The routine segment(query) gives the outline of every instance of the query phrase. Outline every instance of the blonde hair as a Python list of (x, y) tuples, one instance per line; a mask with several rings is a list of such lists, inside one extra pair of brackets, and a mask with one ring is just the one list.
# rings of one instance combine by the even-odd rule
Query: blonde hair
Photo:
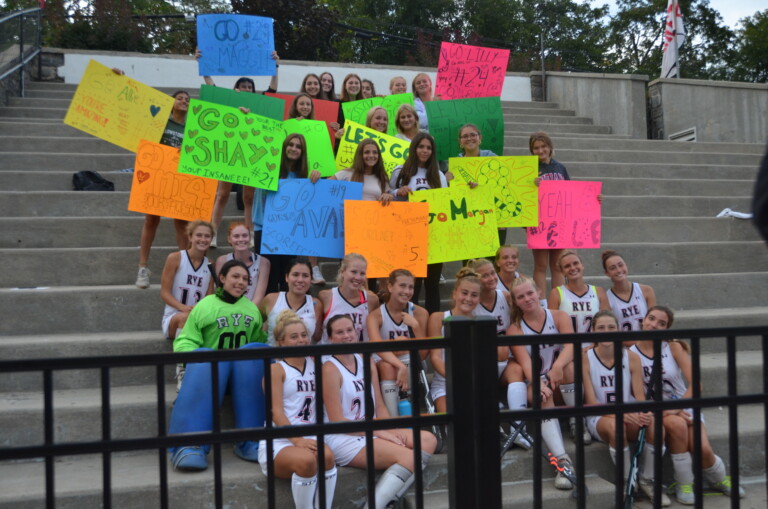
[(190, 221), (185, 228), (185, 232), (188, 237), (191, 236), (197, 227), (202, 226), (209, 228), (212, 236), (216, 235), (215, 234), (215, 230), (213, 226), (209, 221), (199, 220)]
[(500, 267), (498, 263), (500, 259), (501, 254), (504, 249), (510, 249), (514, 250), (519, 259), (520, 253), (519, 248), (510, 244), (500, 245), (495, 254), (495, 267), (497, 271), (500, 271)]
[(452, 293), (456, 292), (461, 284), (466, 281), (472, 283), (477, 284), (482, 290), (482, 283), (479, 276), (475, 270), (469, 267), (463, 267), (456, 273), (455, 277), (456, 279)]
[(293, 310), (285, 309), (280, 312), (277, 318), (273, 331), (274, 338), (277, 343), (281, 343), (287, 330), (288, 326), (296, 324), (301, 324), (308, 335), (308, 330), (305, 323)]
[(337, 278), (337, 282), (338, 286), (343, 286), (343, 272), (346, 271), (350, 264), (354, 261), (360, 261), (364, 263), (367, 268), (367, 261), (364, 256), (358, 253), (348, 253), (342, 260), (338, 271)]
[(416, 127), (418, 127), (419, 116), (414, 107), (409, 104), (402, 104), (398, 109), (395, 116), (395, 125), (398, 132), (403, 133), (402, 127), (400, 123), (400, 118), (401, 112), (406, 111), (411, 112), (415, 118), (416, 123)]
[[(387, 128), (389, 125), (389, 118), (386, 109), (380, 106), (371, 107), (367, 113), (365, 126), (371, 129), (375, 129), (371, 125), (372, 120), (377, 111), (380, 110), (384, 111), (385, 116), (387, 119)], [(386, 128), (384, 132), (386, 133), (387, 129)]]
[(512, 295), (511, 302), (511, 319), (513, 323), (519, 325), (523, 317), (523, 312), (517, 305), (514, 296), (514, 289), (526, 283), (531, 283), (533, 289), (538, 293), (539, 289), (534, 280), (524, 276), (522, 276), (514, 280), (509, 291)]
[(561, 269), (562, 272), (562, 261), (564, 257), (571, 255), (576, 256), (579, 260), (579, 261), (583, 263), (583, 262), (579, 254), (572, 250), (565, 250), (558, 258), (557, 265), (559, 266), (557, 267)]

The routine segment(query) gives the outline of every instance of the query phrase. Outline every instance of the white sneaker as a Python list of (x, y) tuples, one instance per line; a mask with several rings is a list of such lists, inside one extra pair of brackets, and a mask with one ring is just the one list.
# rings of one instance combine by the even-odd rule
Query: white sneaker
[[(592, 442), (592, 437), (587, 428), (586, 423), (584, 423), (583, 428), (583, 437), (582, 437), (584, 445), (590, 445)], [(570, 426), (570, 430), (572, 438), (575, 444), (576, 441), (576, 423), (575, 418), (571, 418), (569, 422)]]
[(142, 289), (146, 289), (150, 287), (150, 275), (151, 273), (147, 266), (139, 267), (135, 284), (138, 288)]
[(182, 363), (180, 363), (176, 365), (176, 371), (177, 389), (177, 393), (179, 392), (181, 387), (183, 378), (185, 373), (185, 365)]
[[(643, 493), (650, 501), (653, 505), (654, 501), (653, 497), (654, 491), (654, 482), (652, 479), (648, 479), (640, 478), (638, 482), (639, 491)], [(661, 492), (660, 507), (667, 507), (671, 505), (671, 501), (667, 495), (663, 488)]]
[(323, 285), (327, 282), (326, 281), (323, 276), (319, 266), (314, 266), (312, 269), (312, 284)]
[[(555, 478), (554, 483), (555, 487), (560, 490), (570, 490), (574, 488), (573, 484), (564, 473), (559, 469)], [(564, 456), (564, 457), (558, 459), (561, 466), (573, 470), (572, 464), (568, 458)]]
[(685, 505), (695, 505), (695, 499), (693, 491), (693, 484), (684, 484), (676, 483), (675, 488), (675, 497), (678, 503)]
[[(721, 492), (725, 495), (730, 497), (732, 489), (731, 476), (726, 476), (722, 481), (715, 483), (710, 483), (710, 487), (713, 489)], [(745, 491), (740, 485), (738, 488), (738, 493), (740, 498), (745, 498)]]

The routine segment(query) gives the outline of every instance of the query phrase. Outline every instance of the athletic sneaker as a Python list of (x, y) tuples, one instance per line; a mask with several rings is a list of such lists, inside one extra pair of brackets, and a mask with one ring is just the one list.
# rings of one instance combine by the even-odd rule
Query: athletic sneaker
[[(648, 479), (640, 478), (638, 482), (639, 489), (654, 505), (654, 482), (652, 479)], [(671, 501), (667, 495), (663, 489), (661, 492), (660, 507), (667, 507), (671, 505)]]
[[(573, 484), (564, 473), (559, 469), (554, 482), (555, 487), (560, 490), (569, 490), (574, 488)], [(573, 472), (573, 467), (569, 458), (563, 457), (558, 459), (558, 461), (563, 468), (570, 468)]]
[(179, 392), (181, 387), (183, 378), (185, 373), (185, 364), (179, 362), (176, 366), (176, 371), (177, 389), (177, 393)]
[[(531, 449), (533, 445), (534, 440), (527, 432), (524, 424), (519, 424), (520, 428), (519, 432), (513, 442), (517, 446), (527, 451)], [(513, 423), (510, 426), (510, 434), (514, 434), (517, 430), (518, 426)]]
[[(583, 428), (583, 441), (584, 445), (590, 445), (592, 442), (592, 437), (587, 428), (586, 423), (584, 423)], [(575, 418), (571, 418), (569, 422), (570, 426), (570, 430), (572, 439), (576, 442), (576, 423)]]
[[(732, 488), (731, 477), (727, 475), (722, 481), (715, 483), (710, 483), (710, 487), (713, 489), (721, 492), (727, 496), (731, 495)], [(740, 485), (738, 488), (738, 493), (740, 498), (745, 498), (745, 491)]]
[(694, 505), (695, 501), (693, 490), (693, 484), (681, 484), (677, 483), (675, 486), (675, 497), (678, 503), (685, 505)]
[(150, 287), (150, 275), (151, 273), (147, 266), (139, 267), (137, 276), (135, 284), (138, 288), (142, 289), (146, 289)]
[(446, 280), (443, 274), (441, 272), (439, 280), (439, 284), (441, 284), (441, 285), (446, 283)]
[(312, 279), (311, 283), (313, 284), (320, 285), (324, 285), (326, 282), (319, 267), (320, 266), (314, 266), (312, 269)]

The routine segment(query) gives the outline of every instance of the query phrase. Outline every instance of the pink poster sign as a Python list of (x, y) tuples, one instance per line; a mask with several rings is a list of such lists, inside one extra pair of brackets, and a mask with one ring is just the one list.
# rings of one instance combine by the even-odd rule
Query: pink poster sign
[(435, 93), (443, 99), (454, 99), (488, 97), (497, 97), (501, 95), (510, 53), (509, 50), (443, 42), (441, 45), (436, 82)]
[(548, 181), (541, 181), (539, 188), (539, 226), (527, 228), (527, 248), (532, 249), (574, 249), (599, 248), (601, 240), (601, 206), (596, 197), (601, 193), (602, 183), (586, 181)]

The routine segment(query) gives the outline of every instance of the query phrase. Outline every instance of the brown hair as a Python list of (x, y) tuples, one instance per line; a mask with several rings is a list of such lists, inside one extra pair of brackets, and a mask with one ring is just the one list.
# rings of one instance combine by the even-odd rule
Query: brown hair
[(407, 184), (418, 171), (420, 163), (419, 162), (416, 147), (425, 139), (429, 141), (432, 147), (432, 153), (426, 164), (426, 176), (427, 182), (432, 189), (437, 189), (441, 188), (440, 172), (437, 160), (437, 150), (434, 138), (429, 133), (423, 132), (419, 132), (413, 139), (410, 145), (409, 153), (408, 157), (402, 167), (395, 184), (397, 188), (401, 187)]
[[(320, 90), (318, 98), (325, 100), (334, 101), (338, 101), (338, 97), (336, 96), (335, 87), (335, 79), (331, 73), (326, 71), (326, 72), (321, 73), (320, 78)], [(326, 93), (323, 89), (322, 84), (322, 77), (325, 75), (330, 76), (332, 84), (330, 92)]]
[(546, 132), (540, 131), (532, 134), (529, 138), (529, 150), (532, 155), (533, 153), (533, 146), (536, 141), (540, 141), (545, 143), (550, 149), (552, 155), (554, 155), (554, 150), (553, 143), (549, 135)]
[(210, 222), (198, 219), (198, 220), (191, 221), (187, 224), (185, 228), (185, 232), (188, 237), (192, 235), (195, 229), (200, 226), (204, 226), (209, 228), (212, 236), (215, 235), (215, 230), (213, 226)]
[(672, 310), (668, 307), (664, 305), (655, 305), (649, 308), (645, 316), (646, 317), (653, 311), (661, 311), (665, 313), (668, 317), (667, 325), (667, 329), (671, 328), (674, 321), (674, 314)]
[(294, 98), (290, 106), (289, 111), (288, 118), (291, 119), (296, 118), (302, 115), (298, 112), (297, 105), (299, 98), (303, 97), (307, 97), (310, 101), (311, 107), (311, 111), (308, 117), (302, 117), (309, 119), (314, 119), (314, 103), (312, 98), (309, 94), (305, 92), (301, 92)]
[(366, 146), (371, 145), (375, 146), (379, 155), (378, 160), (372, 169), (372, 173), (378, 180), (382, 194), (386, 191), (389, 181), (384, 167), (380, 148), (377, 142), (370, 138), (366, 138), (359, 143), (353, 159), (351, 181), (356, 182), (363, 182), (365, 173), (365, 164), (363, 158), (363, 152)]
[(404, 111), (408, 111), (412, 113), (415, 118), (416, 123), (415, 125), (418, 130), (418, 124), (419, 116), (414, 107), (409, 104), (401, 104), (398, 109), (395, 116), (395, 124), (396, 128), (399, 133), (403, 133), (403, 129), (400, 123), (400, 114)]
[(612, 250), (607, 250), (603, 252), (601, 257), (604, 270), (607, 270), (607, 261), (612, 257), (617, 256), (623, 259), (624, 259), (623, 255), (622, 255), (616, 251)]
[(511, 302), (511, 319), (513, 323), (519, 325), (523, 317), (523, 312), (517, 305), (514, 296), (514, 289), (524, 284), (529, 283), (531, 284), (533, 289), (538, 293), (539, 289), (534, 280), (524, 276), (522, 276), (514, 280), (510, 289), (510, 294), (512, 295)]
[(482, 283), (479, 276), (472, 268), (466, 267), (462, 267), (455, 275), (456, 280), (452, 291), (452, 295), (458, 289), (461, 283), (465, 281), (476, 284), (482, 289)]
[[(388, 285), (394, 285), (398, 277), (408, 277), (415, 280), (415, 279), (412, 273), (406, 269), (396, 269), (389, 273), (387, 280)], [(378, 294), (380, 302), (384, 303), (388, 302), (391, 296), (387, 287), (380, 289)]]
[[(362, 98), (362, 79), (357, 74), (351, 73), (346, 75), (342, 83), (342, 89), (341, 93), (340, 102), (345, 102), (357, 100)], [(357, 78), (360, 83), (361, 87), (361, 91), (357, 95), (353, 97), (348, 94), (346, 87), (348, 81), (353, 78)]]
[(319, 91), (316, 98), (321, 98), (320, 96), (323, 91), (321, 82), (319, 76), (313, 73), (309, 73), (304, 78), (301, 85), (300, 92), (305, 93), (309, 95), (306, 89), (306, 83), (309, 78), (313, 77), (317, 80), (318, 84)]
[[(296, 174), (297, 178), (308, 178), (307, 147), (306, 141), (303, 135), (298, 133), (293, 133), (286, 136), (282, 147), (281, 160), (279, 174), (279, 178), (282, 179), (287, 178), (289, 172), (293, 171)], [(296, 161), (289, 159), (286, 154), (286, 150), (289, 142), (294, 139), (299, 139), (302, 146), (302, 150), (301, 157)]]
[(604, 317), (608, 317), (612, 318), (618, 327), (619, 325), (618, 319), (615, 315), (611, 310), (604, 309), (597, 312), (593, 317), (590, 326), (590, 330), (593, 331), (595, 330), (595, 325), (598, 318)]

